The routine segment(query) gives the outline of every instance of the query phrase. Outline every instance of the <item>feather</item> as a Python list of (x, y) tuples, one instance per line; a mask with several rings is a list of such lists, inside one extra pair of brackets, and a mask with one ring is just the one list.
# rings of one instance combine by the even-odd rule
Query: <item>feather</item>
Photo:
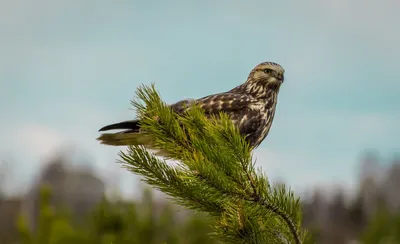
[[(256, 66), (250, 73), (246, 81), (242, 84), (226, 92), (211, 95), (197, 99), (190, 99), (182, 100), (169, 106), (173, 111), (180, 114), (184, 113), (195, 103), (199, 105), (204, 111), (206, 116), (217, 115), (221, 112), (226, 113), (230, 118), (235, 126), (239, 128), (240, 133), (246, 137), (252, 147), (258, 147), (268, 134), (274, 117), (279, 89), (284, 79), (284, 69), (278, 64), (271, 62), (265, 62)], [(156, 155), (166, 156), (165, 152), (159, 149), (154, 148), (154, 140), (149, 135), (141, 133), (139, 120), (130, 120), (108, 125), (100, 129), (100, 131), (117, 130), (123, 130), (116, 133), (104, 133), (98, 139), (102, 144), (118, 146), (131, 145), (143, 145), (150, 149), (157, 150)]]
[(152, 146), (153, 142), (152, 138), (148, 135), (140, 133), (126, 133), (122, 132), (124, 133), (104, 133), (96, 139), (99, 140), (101, 144), (117, 146), (136, 145), (141, 145)]
[(103, 144), (116, 146), (133, 145), (144, 145), (151, 146), (153, 143), (151, 137), (147, 135), (140, 132), (139, 120), (130, 120), (108, 125), (101, 128), (99, 131), (118, 130), (124, 130), (116, 133), (103, 133), (100, 137), (96, 138)]
[(104, 131), (118, 129), (127, 129), (132, 131), (136, 131), (138, 132), (140, 128), (138, 120), (132, 120), (128, 121), (125, 121), (113, 124), (107, 125), (98, 130), (100, 131)]

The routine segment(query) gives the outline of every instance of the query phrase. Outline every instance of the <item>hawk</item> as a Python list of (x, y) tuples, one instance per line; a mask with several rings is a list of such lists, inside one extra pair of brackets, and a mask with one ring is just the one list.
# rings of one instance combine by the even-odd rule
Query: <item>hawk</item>
[[(259, 146), (267, 135), (271, 127), (273, 120), (277, 103), (277, 99), (280, 87), (284, 80), (284, 70), (279, 64), (272, 62), (264, 62), (257, 65), (250, 73), (246, 81), (242, 84), (226, 92), (210, 95), (202, 98), (189, 100), (182, 100), (174, 104), (169, 105), (172, 110), (177, 113), (184, 113), (190, 106), (194, 102), (200, 106), (204, 111), (206, 116), (213, 115), (217, 115), (221, 112), (225, 112), (232, 121), (234, 125), (238, 127), (240, 133), (245, 136), (250, 145), (253, 149)], [(98, 139), (102, 144), (118, 146), (137, 144), (147, 146), (150, 150), (152, 145), (146, 144), (146, 140), (141, 139), (141, 132), (139, 120), (132, 120), (108, 125), (98, 131), (119, 130), (123, 130), (122, 132), (102, 134)]]

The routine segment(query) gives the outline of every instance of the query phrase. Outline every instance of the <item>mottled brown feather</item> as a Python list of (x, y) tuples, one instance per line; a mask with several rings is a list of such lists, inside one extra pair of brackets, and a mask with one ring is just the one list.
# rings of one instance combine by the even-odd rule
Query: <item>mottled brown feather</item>
[[(223, 111), (228, 114), (234, 124), (238, 127), (240, 131), (247, 139), (253, 148), (258, 147), (268, 134), (274, 117), (279, 89), (284, 80), (284, 69), (278, 64), (271, 62), (265, 62), (256, 66), (250, 73), (246, 82), (226, 92), (210, 95), (202, 98), (183, 100), (169, 106), (177, 113), (184, 113), (194, 103), (198, 104), (204, 110), (206, 115), (218, 114)], [(102, 128), (102, 130), (115, 129), (126, 129), (123, 133), (116, 133), (116, 139), (118, 143), (114, 142), (111, 134), (99, 138), (103, 144), (114, 145), (124, 143), (129, 146), (130, 140), (123, 140), (123, 134), (134, 134), (140, 135), (139, 121), (135, 120), (110, 125)], [(131, 140), (134, 145), (138, 141)], [(147, 146), (151, 147), (151, 142)], [(132, 135), (128, 136), (132, 139)]]

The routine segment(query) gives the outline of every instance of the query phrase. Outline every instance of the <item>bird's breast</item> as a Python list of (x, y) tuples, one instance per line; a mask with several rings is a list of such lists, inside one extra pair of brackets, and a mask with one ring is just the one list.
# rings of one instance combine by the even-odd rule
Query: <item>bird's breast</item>
[(257, 102), (250, 103), (248, 106), (248, 107), (250, 110), (261, 111), (265, 109), (265, 104), (266, 106), (265, 102), (261, 101), (257, 101)]

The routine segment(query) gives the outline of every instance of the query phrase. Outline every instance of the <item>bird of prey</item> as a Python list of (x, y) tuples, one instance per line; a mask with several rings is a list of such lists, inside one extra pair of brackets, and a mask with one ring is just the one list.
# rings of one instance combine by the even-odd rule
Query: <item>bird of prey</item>
[[(232, 121), (234, 125), (238, 127), (240, 133), (244, 135), (253, 149), (259, 146), (267, 135), (272, 124), (277, 103), (277, 98), (280, 87), (284, 80), (284, 70), (279, 64), (272, 62), (264, 62), (257, 65), (250, 73), (246, 81), (242, 84), (226, 92), (210, 95), (202, 98), (190, 100), (182, 100), (174, 104), (169, 105), (171, 109), (177, 113), (184, 113), (190, 106), (194, 102), (200, 106), (204, 111), (206, 116), (213, 115), (217, 115), (221, 112), (225, 112)], [(98, 139), (102, 144), (118, 146), (129, 145), (143, 145), (152, 150), (151, 146), (141, 133), (140, 124), (140, 120), (132, 120), (108, 125), (98, 131), (119, 130), (124, 130), (116, 133), (106, 133), (101, 135)]]

